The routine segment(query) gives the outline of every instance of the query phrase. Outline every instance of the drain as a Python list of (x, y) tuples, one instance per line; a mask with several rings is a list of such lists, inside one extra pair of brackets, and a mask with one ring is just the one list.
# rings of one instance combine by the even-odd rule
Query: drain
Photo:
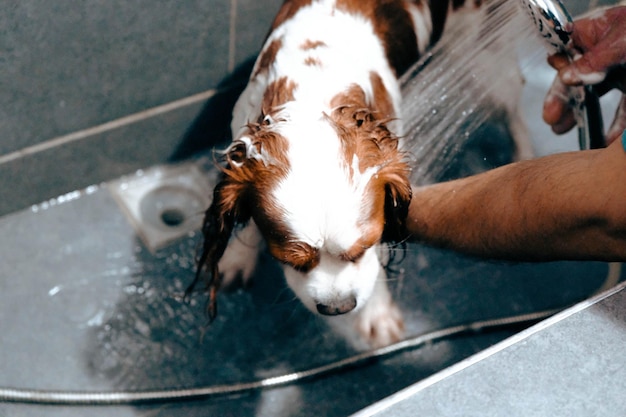
[(195, 163), (188, 163), (175, 166), (157, 166), (139, 173), (133, 177), (124, 177), (119, 180), (109, 184), (109, 188), (115, 198), (128, 216), (138, 235), (151, 251), (155, 251), (167, 244), (201, 227), (203, 214), (210, 202), (210, 183), (214, 181), (213, 176), (206, 171), (201, 171)]
[(185, 226), (187, 220), (194, 217), (197, 219), (204, 210), (205, 199), (193, 189), (179, 184), (176, 185), (169, 184), (156, 187), (141, 198), (139, 209), (139, 218), (143, 224), (148, 224), (163, 231), (174, 228), (179, 228)]
[(171, 227), (175, 227), (179, 226), (185, 222), (186, 217), (182, 210), (176, 209), (166, 209), (161, 214), (161, 219), (165, 225)]

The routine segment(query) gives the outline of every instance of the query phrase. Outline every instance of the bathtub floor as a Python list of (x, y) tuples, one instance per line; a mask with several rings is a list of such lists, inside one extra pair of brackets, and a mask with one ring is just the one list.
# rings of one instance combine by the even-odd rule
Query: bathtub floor
[[(261, 268), (251, 288), (219, 295), (219, 316), (211, 326), (205, 328), (204, 297), (198, 294), (185, 304), (180, 295), (193, 278), (195, 253), (199, 235), (192, 233), (153, 253), (144, 246), (105, 186), (100, 186), (0, 218), (0, 276), (4, 277), (0, 294), (0, 315), (3, 329), (0, 333), (0, 386), (49, 390), (137, 390), (192, 387), (249, 381), (319, 365), (355, 353), (346, 339), (333, 333), (324, 321), (305, 311), (285, 286), (278, 266), (265, 254), (261, 259)], [(404, 312), (409, 335), (461, 323), (563, 306), (584, 298), (602, 283), (607, 269), (605, 264), (564, 262), (535, 265), (486, 262), (411, 244), (398, 272), (391, 281), (392, 292)], [(344, 416), (361, 408), (509, 336), (515, 329), (448, 340), (387, 358), (360, 368), (296, 385), (229, 397), (132, 407), (74, 407), (0, 403), (0, 416), (187, 416), (225, 415), (250, 416)]]

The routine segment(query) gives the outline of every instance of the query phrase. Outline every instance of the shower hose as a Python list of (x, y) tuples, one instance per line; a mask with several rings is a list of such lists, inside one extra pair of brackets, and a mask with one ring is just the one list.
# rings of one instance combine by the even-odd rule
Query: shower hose
[[(193, 388), (135, 391), (110, 391), (106, 392), (88, 391), (63, 391), (24, 389), (0, 387), (0, 402), (60, 405), (130, 405), (204, 399), (212, 397), (240, 394), (302, 382), (365, 365), (379, 359), (404, 351), (416, 348), (448, 338), (481, 332), (500, 330), (515, 327), (526, 327), (562, 311), (564, 308), (546, 310), (533, 313), (479, 321), (449, 327), (412, 337), (388, 346), (368, 351), (312, 368), (253, 381)], [(621, 263), (610, 263), (607, 276), (603, 285), (593, 293), (598, 294), (612, 288), (618, 283), (621, 273)]]

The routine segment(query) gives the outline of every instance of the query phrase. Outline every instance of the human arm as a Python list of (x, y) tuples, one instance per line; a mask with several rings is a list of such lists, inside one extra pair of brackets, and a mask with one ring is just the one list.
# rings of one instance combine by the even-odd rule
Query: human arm
[(564, 153), (511, 164), (470, 177), (423, 187), (415, 187), (407, 220), (408, 239), (451, 249), (476, 256), (514, 260), (539, 261), (576, 259), (581, 260), (626, 261), (626, 154), (619, 140), (604, 149)]

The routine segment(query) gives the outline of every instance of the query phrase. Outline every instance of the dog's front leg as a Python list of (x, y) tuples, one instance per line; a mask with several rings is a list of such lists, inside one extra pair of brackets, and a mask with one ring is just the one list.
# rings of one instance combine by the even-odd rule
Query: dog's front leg
[(384, 268), (381, 265), (372, 295), (365, 306), (356, 313), (355, 318), (355, 326), (360, 336), (372, 347), (382, 347), (401, 340), (404, 335), (404, 327), (403, 318), (400, 310), (392, 298), (386, 282), (387, 278)]
[(246, 226), (234, 233), (223, 255), (218, 264), (219, 270), (222, 276), (222, 286), (227, 288), (239, 283), (244, 287), (252, 276), (256, 267), (259, 253), (262, 246), (262, 238), (256, 224), (251, 220)]

